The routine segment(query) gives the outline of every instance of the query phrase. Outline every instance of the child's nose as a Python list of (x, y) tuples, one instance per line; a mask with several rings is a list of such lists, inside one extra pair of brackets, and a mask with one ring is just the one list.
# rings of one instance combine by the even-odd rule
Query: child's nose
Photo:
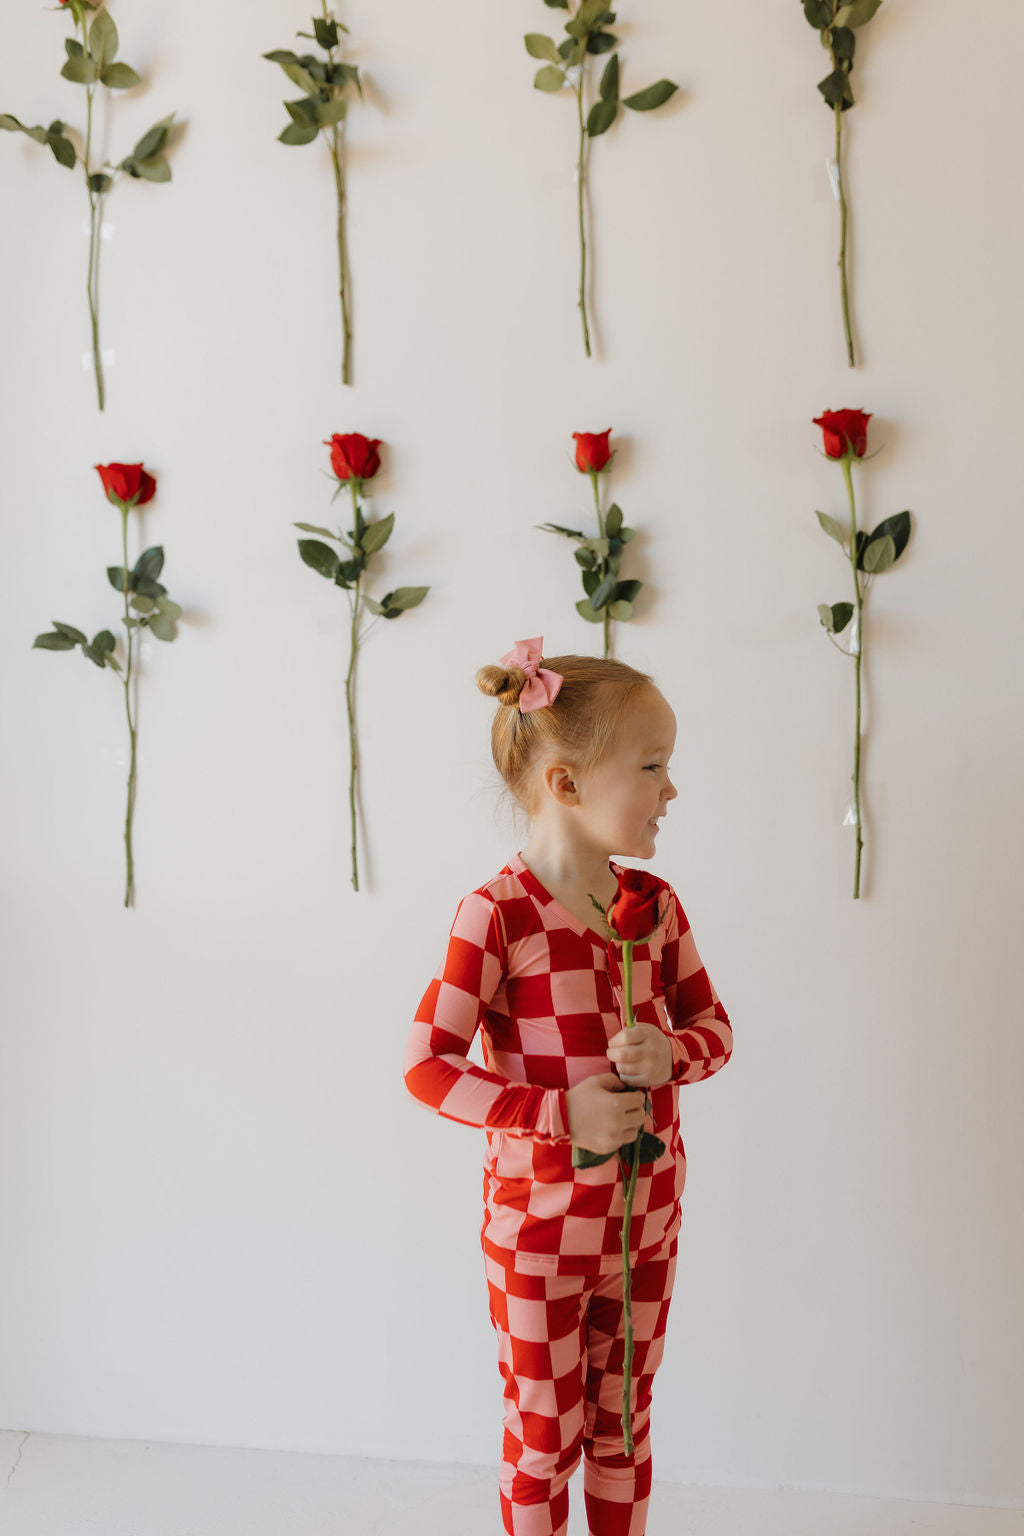
[(664, 798), (669, 800), (677, 797), (678, 792), (671, 780), (667, 780), (664, 792)]

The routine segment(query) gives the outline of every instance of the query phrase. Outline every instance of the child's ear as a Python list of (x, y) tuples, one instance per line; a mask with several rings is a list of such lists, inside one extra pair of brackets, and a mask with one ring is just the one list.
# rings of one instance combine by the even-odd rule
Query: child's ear
[(545, 791), (561, 805), (574, 805), (577, 801), (578, 795), (571, 766), (564, 763), (553, 762), (546, 765), (543, 771), (542, 780)]

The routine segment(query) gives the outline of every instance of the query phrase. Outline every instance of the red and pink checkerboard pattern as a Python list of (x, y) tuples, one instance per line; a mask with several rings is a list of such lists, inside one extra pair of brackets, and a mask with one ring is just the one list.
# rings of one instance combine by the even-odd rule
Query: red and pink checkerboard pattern
[[(620, 948), (561, 908), (517, 855), (496, 877), (465, 898), (458, 909), (444, 960), (422, 999), (406, 1053), (406, 1083), (414, 1096), (445, 1117), (486, 1129), (483, 1243), (485, 1253), (525, 1274), (587, 1274), (612, 1271), (621, 1263), (622, 1192), (617, 1159), (590, 1169), (572, 1169), (564, 1091), (589, 1076), (610, 1071), (606, 1044), (622, 1028)], [(671, 887), (664, 885), (663, 918), (649, 942), (634, 948), (633, 995), (635, 1018), (661, 1027), (671, 1039), (675, 1064), (672, 1081), (651, 1090), (652, 1128), (667, 1145), (663, 1157), (639, 1170), (629, 1243), (635, 1262), (653, 1256), (676, 1233), (686, 1164), (678, 1123), (678, 1086), (703, 1080), (726, 1064), (733, 1048), (730, 1023), (697, 953), (685, 914)], [(470, 1062), (467, 1053), (479, 1029), (485, 1066)]]

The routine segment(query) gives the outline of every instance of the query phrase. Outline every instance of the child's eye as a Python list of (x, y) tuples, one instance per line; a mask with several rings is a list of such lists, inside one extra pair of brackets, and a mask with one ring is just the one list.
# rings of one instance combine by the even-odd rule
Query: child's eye
[(658, 771), (661, 765), (657, 763), (653, 763), (651, 764), (645, 765), (645, 771)]

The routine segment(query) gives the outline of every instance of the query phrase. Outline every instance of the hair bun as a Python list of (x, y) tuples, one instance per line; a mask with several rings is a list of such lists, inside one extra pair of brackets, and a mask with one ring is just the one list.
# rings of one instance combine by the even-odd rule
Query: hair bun
[(476, 680), (479, 690), (486, 695), (495, 698), (502, 704), (510, 706), (518, 704), (519, 698), (526, 681), (526, 674), (516, 667), (504, 668), (490, 664), (479, 669), (476, 675)]

